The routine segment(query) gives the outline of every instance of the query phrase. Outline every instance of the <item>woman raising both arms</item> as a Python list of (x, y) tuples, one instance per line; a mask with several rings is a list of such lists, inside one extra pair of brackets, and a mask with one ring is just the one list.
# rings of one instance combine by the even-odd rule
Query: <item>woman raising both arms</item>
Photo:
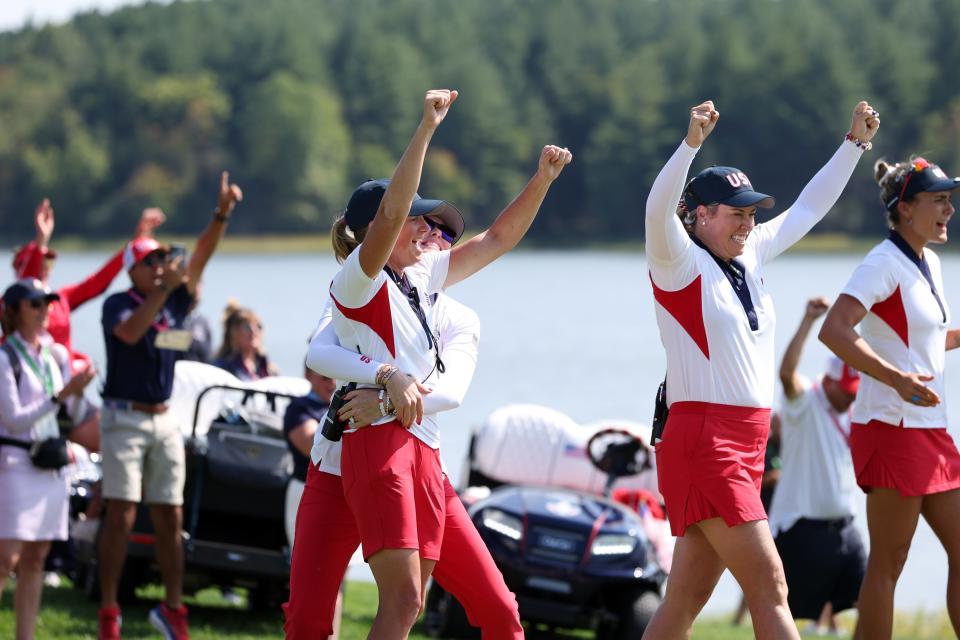
[(790, 208), (766, 223), (755, 225), (756, 207), (771, 208), (775, 199), (755, 191), (746, 173), (731, 167), (709, 167), (687, 183), (687, 173), (698, 150), (715, 127), (720, 115), (710, 100), (691, 109), (687, 135), (654, 182), (646, 207), (646, 251), (656, 306), (657, 320), (667, 359), (667, 402), (671, 409), (661, 441), (656, 444), (658, 477), (673, 533), (679, 537), (663, 603), (645, 633), (647, 639), (686, 637), (725, 568), (729, 568), (744, 592), (758, 639), (799, 638), (787, 604), (784, 573), (760, 502), (760, 486), (774, 390), (774, 308), (764, 285), (763, 266), (804, 236), (832, 208), (879, 125), (878, 114), (864, 101), (856, 106), (848, 134), (827, 164), (813, 177)]

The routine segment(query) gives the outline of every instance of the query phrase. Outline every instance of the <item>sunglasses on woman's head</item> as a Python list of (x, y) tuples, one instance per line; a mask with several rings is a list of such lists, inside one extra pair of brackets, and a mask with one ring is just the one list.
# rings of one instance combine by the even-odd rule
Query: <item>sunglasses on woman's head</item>
[(930, 166), (929, 162), (922, 157), (918, 157), (913, 162), (910, 170), (903, 181), (899, 196), (899, 200), (902, 200), (908, 185), (912, 177), (916, 174), (921, 172)]
[(435, 230), (439, 230), (442, 239), (452, 244), (454, 242), (456, 235), (454, 231), (447, 226), (440, 223), (430, 218), (425, 218), (426, 221), (431, 231)]

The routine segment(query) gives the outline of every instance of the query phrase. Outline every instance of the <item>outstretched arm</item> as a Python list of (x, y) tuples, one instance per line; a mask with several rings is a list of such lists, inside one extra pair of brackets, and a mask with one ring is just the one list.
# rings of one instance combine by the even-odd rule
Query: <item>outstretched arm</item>
[(802, 385), (796, 370), (807, 338), (816, 320), (824, 314), (829, 307), (829, 302), (825, 297), (811, 298), (807, 303), (805, 313), (800, 325), (791, 340), (784, 354), (781, 364), (779, 374), (787, 399), (793, 400), (802, 392)]
[(649, 193), (646, 205), (645, 226), (645, 250), (648, 261), (663, 264), (671, 263), (683, 254), (691, 244), (688, 234), (676, 213), (679, 201), (683, 194), (689, 169), (699, 148), (714, 129), (719, 118), (719, 114), (712, 101), (708, 100), (691, 109), (687, 136), (658, 175)]
[(422, 120), (396, 168), (376, 214), (359, 249), (359, 261), (364, 274), (373, 279), (385, 266), (409, 213), (412, 202), (420, 181), (426, 151), (436, 129), (446, 116), (458, 93), (454, 90), (430, 90), (425, 94)]
[(223, 171), (221, 175), (221, 181), (217, 207), (213, 217), (199, 237), (186, 269), (187, 280), (186, 285), (191, 295), (196, 295), (196, 287), (200, 280), (207, 263), (215, 251), (226, 230), (226, 224), (237, 203), (242, 200), (242, 192), (237, 185), (229, 183), (229, 175), (227, 171)]
[[(809, 182), (793, 204), (776, 218), (757, 227), (754, 233), (758, 244), (758, 255), (761, 262), (768, 262), (801, 239), (825, 216), (838, 200), (864, 151), (864, 147), (845, 139), (833, 156)], [(864, 144), (869, 143), (877, 132), (880, 124), (879, 114), (866, 101), (861, 101), (854, 110), (849, 135)]]
[(515, 247), (528, 231), (552, 183), (572, 160), (572, 154), (568, 149), (549, 145), (542, 149), (537, 171), (521, 192), (499, 215), (488, 229), (451, 250), (449, 269), (444, 286), (449, 287), (475, 273)]

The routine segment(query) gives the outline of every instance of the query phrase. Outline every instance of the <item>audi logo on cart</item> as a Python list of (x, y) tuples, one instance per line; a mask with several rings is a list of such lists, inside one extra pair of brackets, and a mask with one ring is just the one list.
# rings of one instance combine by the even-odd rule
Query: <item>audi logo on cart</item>
[(570, 552), (574, 550), (576, 545), (574, 541), (568, 538), (547, 534), (541, 534), (539, 538), (539, 546), (557, 551)]

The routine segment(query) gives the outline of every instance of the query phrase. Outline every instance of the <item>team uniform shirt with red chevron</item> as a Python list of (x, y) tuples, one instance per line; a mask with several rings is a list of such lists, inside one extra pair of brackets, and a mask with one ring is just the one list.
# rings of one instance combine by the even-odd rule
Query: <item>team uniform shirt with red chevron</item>
[[(435, 350), (431, 347), (423, 325), (405, 295), (387, 273), (382, 270), (371, 280), (363, 271), (359, 262), (359, 249), (355, 249), (346, 259), (331, 283), (330, 293), (333, 303), (333, 326), (341, 346), (358, 352), (375, 361), (391, 364), (421, 381), (432, 386), (437, 376)], [(417, 289), (428, 327), (433, 327), (431, 294), (441, 290), (446, 279), (449, 265), (449, 251), (424, 253), (415, 265), (404, 270), (408, 283)], [(420, 425), (414, 422), (409, 431), (433, 449), (439, 448), (439, 426), (435, 415), (425, 415)], [(379, 420), (375, 425), (393, 421), (393, 416)]]
[[(744, 307), (725, 274), (711, 254), (692, 240), (676, 213), (690, 166), (697, 151), (683, 142), (659, 174), (651, 190), (646, 209), (646, 254), (654, 293), (657, 320), (667, 359), (667, 402), (692, 401), (769, 409), (774, 399), (774, 332), (776, 320), (772, 299), (766, 289), (762, 267), (801, 238), (833, 207), (863, 153), (854, 144), (845, 141), (822, 169), (810, 181), (792, 206), (770, 221), (757, 225), (747, 239), (743, 254), (735, 260), (741, 265), (757, 323), (754, 329)], [(748, 180), (742, 173), (729, 175), (727, 180)]]
[(872, 250), (854, 272), (842, 292), (858, 300), (868, 312), (859, 326), (860, 335), (878, 355), (901, 371), (931, 375), (934, 379), (926, 383), (942, 400), (936, 407), (921, 407), (903, 400), (893, 388), (868, 376), (862, 376), (853, 415), (853, 422), (865, 424), (873, 420), (909, 428), (947, 428), (946, 390), (944, 377), (946, 333), (951, 319), (944, 295), (940, 261), (935, 253), (925, 247), (923, 256), (943, 306), (937, 300), (928, 282), (917, 266), (891, 239), (886, 239)]

